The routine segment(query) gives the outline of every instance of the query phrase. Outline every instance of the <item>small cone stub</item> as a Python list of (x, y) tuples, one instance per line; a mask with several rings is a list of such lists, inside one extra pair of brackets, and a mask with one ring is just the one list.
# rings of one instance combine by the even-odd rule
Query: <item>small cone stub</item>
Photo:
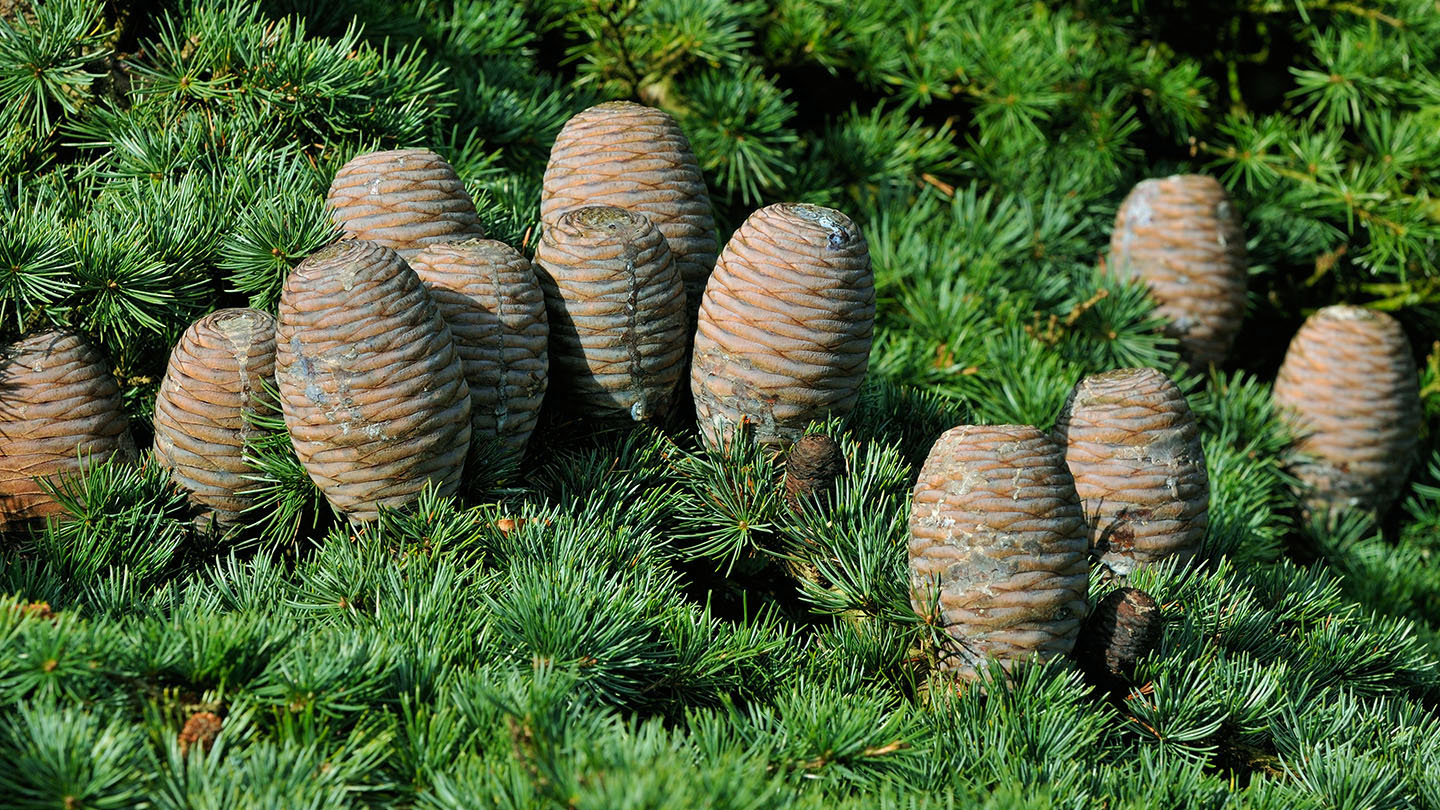
[(668, 243), (692, 308), (697, 306), (715, 262), (717, 241), (711, 204), (702, 174), (687, 138), (669, 113), (630, 102), (616, 101), (593, 106), (568, 120), (554, 143), (544, 176), (541, 209), (542, 222), (548, 230), (564, 214), (577, 208), (600, 205), (614, 206), (642, 213), (654, 223)]
[(288, 276), (279, 305), (276, 375), (284, 417), (299, 459), (332, 506), (358, 521), (375, 520), (381, 505), (397, 509), (414, 499), (431, 480), (443, 496), (456, 492), (470, 441), (470, 396), (461, 359), (445, 321), (414, 271), (393, 250), (367, 241), (340, 242), (305, 259)]
[(1110, 593), (1100, 601), (1083, 626), (1075, 649), (1075, 658), (1092, 680), (1106, 683), (1129, 681), (1139, 661), (1157, 647), (1163, 634), (1164, 620), (1163, 612), (1154, 598), (1144, 591), (1133, 587), (1122, 587)]
[(959, 426), (943, 434), (930, 451), (914, 489), (909, 550), (913, 606), (924, 617), (933, 609), (956, 647), (939, 664), (967, 679), (977, 678), (988, 658), (998, 659), (1004, 668), (1030, 656), (1045, 660), (1071, 652), (1087, 607), (1088, 572), (1084, 517), (1059, 446), (1031, 426)]
[(275, 404), (264, 388), (274, 383), (276, 322), (270, 314), (252, 309), (224, 309), (203, 317), (188, 328), (174, 348), (156, 400), (154, 423), (156, 460), (170, 470), (173, 479), (203, 511), (196, 523), (203, 527), (213, 518), (215, 528), (224, 531), (241, 524), (241, 513), (255, 504), (248, 492), (255, 484), (248, 476), (254, 472), (244, 458), (246, 441), (257, 430), (250, 421), (254, 416), (274, 413)]
[(1309, 508), (1318, 511), (1354, 507), (1385, 512), (1403, 486), (1418, 444), (1421, 415), (1417, 371), (1408, 341), (1398, 321), (1384, 313), (1352, 306), (1331, 306), (1314, 313), (1291, 340), (1273, 389), (1274, 402), (1293, 424), (1300, 461), (1292, 469), (1304, 487), (1303, 495)]
[(1198, 552), (1208, 525), (1209, 486), (1205, 458), (1196, 422), (1181, 391), (1167, 376), (1151, 367), (1117, 370), (1085, 378), (1073, 390), (1054, 429), (1055, 440), (1065, 449), (1065, 459), (1085, 508), (1091, 553), (1116, 574), (1127, 577), (1136, 567), (1175, 557), (1188, 560)]
[(665, 238), (644, 215), (608, 205), (571, 210), (545, 229), (534, 260), (549, 310), (552, 386), (565, 395), (574, 409), (587, 417), (655, 422), (667, 415), (683, 372), (688, 330), (683, 286)]
[(739, 429), (761, 443), (782, 449), (800, 438), (809, 422), (847, 414), (853, 409), (868, 368), (875, 308), (873, 279), (866, 240), (856, 225), (840, 211), (806, 204), (776, 204), (752, 213), (723, 250), (701, 305), (691, 373), (691, 386), (701, 429), (711, 446), (725, 445)]
[(1248, 262), (1242, 225), (1228, 193), (1214, 178), (1203, 175), (1178, 175), (1143, 181), (1135, 186), (1119, 208), (1112, 235), (1109, 268), (1122, 277), (1137, 276), (1148, 285), (1157, 304), (1157, 312), (1168, 320), (1167, 334), (1177, 339), (1185, 357), (1197, 366), (1223, 363), (1243, 322), (1246, 298)]
[(485, 236), (472, 200), (452, 166), (433, 151), (422, 149), (403, 149), (363, 154), (347, 162), (338, 172), (329, 189), (327, 197), (335, 222), (349, 235), (392, 248), (408, 259), (426, 245)]
[(544, 295), (531, 262), (510, 246), (494, 240), (469, 240), (428, 246), (410, 260), (448, 324), (464, 365), (471, 396), (472, 447), (487, 439), (497, 441), (510, 457), (520, 456), (536, 424), (549, 377), (548, 343), (549, 331)]
[(110, 459), (131, 460), (135, 453), (117, 382), (101, 353), (76, 333), (60, 330), (33, 334), (9, 346), (0, 355), (0, 530), (19, 527), (28, 521), (62, 514), (64, 508), (42, 488), (37, 478), (82, 473), (86, 465), (102, 463)]
[(836, 479), (846, 475), (846, 463), (839, 444), (830, 436), (822, 434), (809, 434), (800, 439), (791, 449), (786, 461), (784, 482), (787, 504), (793, 510), (798, 510), (803, 499), (813, 493), (828, 503), (831, 488)]

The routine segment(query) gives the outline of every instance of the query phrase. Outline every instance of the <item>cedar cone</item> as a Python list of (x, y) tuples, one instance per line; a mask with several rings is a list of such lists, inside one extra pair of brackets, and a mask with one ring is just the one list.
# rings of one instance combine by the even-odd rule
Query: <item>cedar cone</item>
[(1007, 670), (1018, 660), (1034, 656), (1044, 660), (1071, 652), (1087, 606), (1088, 570), (1083, 512), (1059, 446), (1031, 426), (959, 426), (943, 434), (931, 449), (915, 485), (909, 549), (913, 607), (924, 616), (929, 595), (938, 593), (938, 620), (958, 647), (939, 664), (967, 679), (977, 678), (986, 658), (997, 658)]
[(858, 227), (840, 211), (806, 204), (775, 204), (751, 214), (724, 249), (703, 298), (690, 378), (700, 426), (712, 447), (729, 441), (738, 426), (753, 432), (754, 439), (781, 450), (799, 438), (810, 421), (848, 414), (853, 409), (868, 366), (876, 298), (867, 245)]
[(610, 205), (642, 213), (654, 223), (669, 244), (691, 308), (697, 307), (716, 259), (717, 238), (705, 181), (686, 137), (669, 113), (626, 101), (613, 101), (594, 106), (569, 119), (554, 142), (543, 180), (541, 215), (545, 228), (553, 227), (564, 213), (585, 206)]
[(534, 259), (549, 312), (554, 386), (587, 417), (660, 421), (670, 409), (682, 372), (687, 346), (684, 289), (664, 237), (644, 215), (614, 207), (598, 206), (571, 210), (545, 229)]
[(256, 430), (247, 417), (275, 412), (275, 404), (266, 393), (265, 384), (275, 382), (275, 319), (267, 313), (252, 309), (223, 309), (197, 320), (183, 334), (171, 354), (155, 405), (155, 456), (202, 511), (196, 524), (205, 528), (213, 518), (215, 528), (222, 532), (242, 524), (241, 513), (253, 506), (251, 468), (244, 458), (246, 441)]
[(1193, 365), (1223, 364), (1244, 318), (1248, 264), (1243, 227), (1228, 193), (1214, 178), (1203, 175), (1178, 175), (1143, 181), (1135, 186), (1119, 208), (1112, 235), (1110, 267), (1119, 277), (1140, 277), (1149, 287), (1159, 314), (1170, 321), (1165, 332), (1178, 340), (1182, 352)]
[(822, 434), (809, 434), (800, 439), (792, 448), (786, 461), (784, 482), (786, 493), (786, 502), (792, 510), (799, 510), (801, 501), (813, 492), (828, 506), (834, 481), (846, 473), (846, 463), (839, 444), (830, 436)]
[(1291, 341), (1273, 388), (1274, 403), (1287, 415), (1295, 430), (1300, 458), (1293, 471), (1303, 484), (1307, 506), (1317, 511), (1354, 506), (1383, 513), (1402, 489), (1417, 447), (1421, 418), (1417, 373), (1409, 343), (1398, 321), (1385, 313), (1353, 306), (1330, 306), (1310, 316)]
[(392, 248), (408, 260), (428, 244), (484, 237), (472, 199), (452, 166), (437, 154), (427, 149), (402, 149), (367, 153), (354, 158), (341, 167), (330, 187), (327, 197), (334, 220), (347, 234)]
[(1197, 424), (1180, 389), (1162, 373), (1151, 368), (1117, 370), (1085, 378), (1074, 387), (1054, 429), (1054, 439), (1062, 446), (1087, 518), (1091, 554), (1119, 576), (1129, 575), (1137, 566), (1175, 557), (1190, 560), (1198, 551), (1208, 524), (1208, 476)]
[(428, 246), (409, 261), (449, 325), (464, 366), (471, 397), (472, 448), (488, 439), (497, 441), (512, 458), (520, 456), (536, 424), (548, 381), (548, 325), (544, 295), (531, 262), (505, 243), (492, 240), (471, 240)]
[(1164, 616), (1157, 602), (1145, 591), (1131, 587), (1122, 587), (1110, 593), (1098, 603), (1082, 627), (1075, 649), (1075, 658), (1092, 682), (1104, 686), (1128, 682), (1138, 662), (1158, 645), (1163, 634)]
[(223, 722), (219, 716), (211, 712), (198, 712), (191, 715), (187, 720), (178, 736), (180, 752), (183, 757), (190, 747), (198, 743), (204, 753), (208, 753), (216, 740), (222, 728)]
[(60, 515), (64, 508), (42, 489), (36, 478), (81, 473), (89, 466), (114, 458), (127, 461), (136, 456), (117, 382), (102, 354), (74, 332), (59, 330), (34, 334), (8, 346), (0, 357), (0, 530), (14, 528), (30, 520)]
[(380, 505), (398, 508), (412, 500), (432, 480), (443, 496), (456, 492), (468, 450), (470, 434), (470, 396), (461, 359), (444, 320), (414, 271), (393, 250), (365, 240), (339, 242), (306, 258), (288, 276), (279, 305), (276, 374), (285, 420), (300, 462), (333, 506), (358, 521), (375, 520)]

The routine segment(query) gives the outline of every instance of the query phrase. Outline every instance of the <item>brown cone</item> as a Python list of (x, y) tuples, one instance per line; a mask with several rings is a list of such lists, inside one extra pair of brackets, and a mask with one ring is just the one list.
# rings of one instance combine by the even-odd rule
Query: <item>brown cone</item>
[(1117, 370), (1085, 378), (1075, 386), (1054, 428), (1054, 438), (1065, 450), (1067, 464), (1084, 505), (1091, 553), (1118, 575), (1127, 576), (1138, 567), (1174, 557), (1188, 560), (1198, 552), (1208, 525), (1208, 474), (1196, 422), (1180, 389), (1162, 373), (1149, 367)]
[(1385, 313), (1353, 306), (1331, 306), (1314, 313), (1291, 340), (1273, 389), (1274, 403), (1289, 417), (1297, 437), (1296, 450), (1303, 456), (1292, 470), (1302, 482), (1307, 506), (1318, 511), (1354, 507), (1384, 512), (1394, 500), (1405, 481), (1417, 447), (1421, 418), (1417, 373), (1409, 343), (1398, 321)]
[(848, 414), (853, 409), (868, 367), (875, 307), (873, 279), (866, 242), (858, 227), (840, 211), (806, 204), (777, 204), (751, 214), (723, 250), (702, 302), (690, 381), (700, 426), (711, 446), (722, 445), (741, 427), (762, 443), (782, 449), (799, 438), (810, 421)]
[(1109, 268), (1121, 277), (1137, 276), (1148, 285), (1157, 304), (1157, 312), (1169, 320), (1166, 333), (1178, 340), (1183, 354), (1194, 366), (1223, 363), (1242, 324), (1246, 299), (1248, 261), (1242, 224), (1228, 194), (1214, 178), (1203, 175), (1178, 175), (1142, 181), (1130, 192), (1118, 211), (1112, 235)]
[(548, 344), (549, 332), (544, 295), (531, 262), (505, 243), (492, 240), (471, 240), (427, 246), (410, 261), (449, 325), (458, 350), (463, 360), (471, 397), (472, 447), (486, 440), (497, 441), (511, 457), (520, 457), (536, 423), (549, 378)]
[(342, 167), (331, 184), (327, 198), (335, 221), (347, 234), (392, 248), (408, 259), (428, 244), (484, 237), (473, 202), (452, 166), (432, 151), (423, 148), (373, 152), (357, 156)]
[(247, 490), (254, 489), (253, 470), (244, 458), (245, 442), (255, 430), (247, 416), (273, 414), (276, 405), (265, 392), (265, 384), (274, 384), (275, 356), (275, 319), (267, 313), (252, 309), (224, 309), (203, 317), (188, 328), (174, 348), (155, 404), (155, 457), (203, 511), (196, 524), (205, 527), (212, 521), (222, 532), (241, 524), (241, 513), (255, 504)]
[(924, 616), (930, 594), (938, 594), (938, 619), (956, 646), (940, 665), (973, 680), (988, 658), (998, 659), (1004, 667), (1033, 656), (1043, 660), (1070, 653), (1087, 608), (1087, 568), (1084, 515), (1059, 447), (1032, 426), (959, 426), (943, 434), (930, 451), (914, 489), (909, 550), (913, 606)]
[(219, 716), (211, 712), (198, 712), (191, 715), (187, 720), (178, 736), (179, 747), (182, 757), (186, 754), (190, 747), (198, 744), (203, 752), (208, 753), (222, 730), (223, 722)]
[(601, 206), (571, 210), (545, 229), (534, 259), (549, 311), (553, 386), (570, 408), (594, 418), (659, 422), (669, 412), (683, 369), (687, 345), (684, 289), (664, 237), (644, 215), (613, 207)]
[(80, 474), (88, 464), (99, 464), (113, 457), (129, 461), (136, 454), (116, 381), (101, 353), (77, 334), (67, 331), (50, 331), (29, 336), (7, 347), (0, 358), (0, 530), (14, 528), (30, 520), (59, 515), (64, 509), (43, 490), (36, 479), (65, 474)]
[(815, 493), (823, 502), (828, 504), (834, 480), (846, 474), (846, 463), (839, 444), (830, 436), (822, 434), (809, 434), (800, 439), (791, 449), (786, 461), (784, 482), (787, 503), (792, 510), (799, 510), (802, 499)]
[(455, 349), (449, 328), (417, 276), (394, 251), (367, 241), (340, 242), (305, 259), (288, 276), (279, 305), (276, 375), (284, 416), (300, 461), (333, 507), (359, 521), (375, 520), (380, 505), (397, 508), (413, 500), (430, 480), (442, 495), (452, 494), (458, 486), (470, 439), (470, 397), (459, 353)]
[(666, 238), (692, 307), (696, 307), (715, 262), (717, 242), (711, 205), (703, 177), (686, 137), (669, 113), (630, 102), (614, 101), (594, 106), (570, 118), (556, 139), (544, 176), (541, 206), (542, 223), (548, 229), (566, 212), (585, 206), (609, 205), (645, 214)]
[(1163, 612), (1157, 602), (1145, 591), (1130, 586), (1113, 591), (1100, 601), (1083, 626), (1076, 645), (1075, 658), (1093, 682), (1107, 685), (1114, 681), (1128, 681), (1140, 659), (1151, 652), (1159, 643), (1163, 634), (1164, 620)]

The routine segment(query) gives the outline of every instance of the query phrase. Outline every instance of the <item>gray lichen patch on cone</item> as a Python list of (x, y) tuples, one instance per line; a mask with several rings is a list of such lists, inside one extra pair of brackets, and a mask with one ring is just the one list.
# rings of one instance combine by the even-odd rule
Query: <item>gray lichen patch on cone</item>
[(724, 445), (740, 434), (781, 450), (800, 437), (810, 421), (848, 414), (853, 408), (868, 367), (875, 303), (868, 247), (861, 232), (844, 213), (817, 206), (778, 203), (751, 214), (725, 247), (701, 303), (690, 381), (700, 425), (710, 446)]
[(333, 506), (357, 520), (374, 520), (381, 505), (399, 508), (417, 496), (428, 481), (443, 495), (455, 492), (469, 447), (471, 400), (462, 360), (444, 319), (415, 272), (393, 250), (361, 239), (303, 261), (288, 277), (281, 299), (277, 344), (277, 380), (284, 414), (298, 457)]
[(1052, 434), (1065, 451), (1065, 459), (1084, 505), (1091, 553), (1115, 574), (1126, 576), (1140, 566), (1174, 558), (1188, 560), (1197, 553), (1208, 526), (1209, 481), (1197, 424), (1180, 389), (1160, 371), (1148, 367), (1115, 370), (1082, 379), (1071, 392)]
[(950, 645), (941, 652), (940, 666), (968, 679), (976, 678), (989, 658), (998, 659), (1005, 668), (1030, 657), (1045, 659), (1070, 652), (1086, 609), (1087, 571), (1083, 513), (1059, 448), (1046, 436), (1030, 426), (959, 426), (942, 435), (931, 449), (914, 488), (909, 551), (913, 607), (922, 614), (933, 596)]
[(1393, 502), (1407, 476), (1418, 446), (1421, 417), (1418, 377), (1408, 340), (1398, 321), (1382, 312), (1349, 306), (1331, 306), (1312, 314), (1292, 339), (1274, 385), (1274, 402), (1290, 423), (1296, 436), (1296, 457), (1290, 468), (1301, 483), (1301, 494), (1310, 510), (1323, 511), (1349, 507), (1385, 512)]
[(0, 357), (0, 529), (63, 513), (61, 505), (43, 489), (37, 479), (82, 473), (88, 466), (111, 460), (130, 460), (135, 454), (117, 382), (102, 354), (80, 335), (63, 329), (32, 334), (6, 347)]
[(665, 238), (646, 215), (618, 208), (593, 206), (569, 211), (545, 230), (537, 250), (535, 263), (547, 304), (550, 325), (553, 385), (572, 409), (591, 418), (654, 422), (667, 415), (683, 372), (688, 333), (684, 287)]

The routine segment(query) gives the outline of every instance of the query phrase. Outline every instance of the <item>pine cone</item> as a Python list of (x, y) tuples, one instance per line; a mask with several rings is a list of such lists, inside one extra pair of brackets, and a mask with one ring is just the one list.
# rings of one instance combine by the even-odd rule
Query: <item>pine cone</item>
[(1164, 616), (1157, 602), (1145, 591), (1131, 587), (1123, 587), (1112, 592), (1100, 601), (1083, 626), (1076, 645), (1075, 658), (1094, 684), (1105, 686), (1128, 682), (1139, 660), (1157, 647), (1163, 634)]
[(549, 312), (554, 385), (582, 413), (590, 417), (659, 421), (669, 411), (681, 376), (687, 346), (684, 289), (664, 237), (644, 215), (607, 205), (571, 210), (546, 229), (537, 248), (535, 263)]
[(472, 199), (453, 168), (437, 154), (427, 149), (403, 149), (363, 154), (349, 161), (339, 170), (330, 187), (327, 197), (335, 221), (347, 234), (392, 248), (408, 260), (428, 244), (484, 237)]
[(569, 119), (554, 143), (544, 176), (541, 206), (542, 223), (548, 230), (568, 211), (587, 206), (608, 205), (639, 212), (649, 218), (667, 240), (691, 307), (697, 306), (715, 262), (717, 242), (711, 204), (703, 177), (686, 137), (669, 113), (623, 100), (593, 106)]
[(275, 319), (267, 313), (252, 309), (223, 309), (197, 320), (185, 331), (173, 351), (155, 404), (155, 456), (202, 511), (196, 524), (204, 528), (212, 522), (221, 533), (242, 524), (241, 513), (253, 506), (251, 468), (244, 459), (245, 443), (255, 430), (246, 416), (274, 413), (275, 403), (266, 394), (264, 384), (274, 382), (275, 358)]
[(458, 485), (470, 440), (470, 394), (449, 328), (417, 276), (394, 251), (366, 240), (339, 242), (310, 256), (294, 269), (286, 281), (279, 307), (276, 374), (284, 416), (300, 461), (333, 506), (358, 521), (375, 520), (380, 505), (398, 508), (414, 499), (430, 480), (444, 496), (454, 493)]
[(803, 499), (813, 493), (818, 495), (823, 503), (828, 504), (834, 482), (846, 473), (846, 463), (839, 444), (830, 436), (822, 434), (809, 434), (800, 439), (792, 448), (786, 461), (784, 482), (786, 493), (786, 502), (792, 510), (798, 510)]
[(943, 434), (931, 449), (914, 489), (909, 555), (912, 580), (912, 605), (924, 616), (929, 594), (938, 592), (938, 618), (958, 648), (939, 663), (967, 679), (975, 679), (986, 658), (997, 658), (1007, 670), (1015, 661), (1034, 656), (1044, 660), (1071, 652), (1087, 607), (1088, 572), (1083, 511), (1059, 447), (1032, 426), (959, 426)]
[(1384, 512), (1401, 491), (1417, 448), (1421, 417), (1417, 372), (1409, 343), (1398, 321), (1382, 312), (1351, 306), (1329, 306), (1311, 315), (1292, 339), (1274, 385), (1274, 403), (1290, 419), (1297, 437), (1296, 449), (1303, 456), (1292, 470), (1303, 484), (1307, 507), (1319, 511), (1352, 507)]
[(531, 262), (505, 243), (492, 240), (471, 240), (428, 246), (409, 261), (426, 286), (450, 327), (458, 350), (463, 360), (471, 397), (472, 447), (487, 439), (497, 440), (511, 457), (520, 457), (536, 423), (548, 382), (548, 325), (544, 295)]
[(1240, 219), (1226, 191), (1214, 178), (1202, 175), (1178, 175), (1160, 179), (1145, 180), (1135, 186), (1119, 209), (1112, 234), (1110, 268), (1121, 277), (1137, 276), (1146, 282), (1157, 304), (1157, 312), (1169, 320), (1166, 333), (1178, 340), (1183, 354), (1193, 365), (1223, 364), (1242, 323), (1246, 299), (1247, 259), (1244, 234)]
[(211, 712), (198, 712), (191, 715), (187, 720), (178, 736), (180, 752), (183, 757), (192, 745), (200, 745), (203, 752), (208, 753), (218, 737), (223, 725), (222, 719), (217, 715)]
[(109, 459), (129, 460), (136, 456), (117, 383), (103, 355), (80, 336), (68, 331), (50, 331), (26, 337), (6, 348), (0, 359), (0, 530), (14, 528), (30, 520), (60, 515), (64, 508), (42, 489), (36, 478), (82, 473), (88, 465), (102, 463)]
[(726, 246), (703, 298), (690, 380), (701, 428), (711, 446), (728, 443), (737, 428), (753, 431), (755, 440), (781, 449), (798, 439), (811, 421), (850, 413), (867, 371), (875, 308), (873, 280), (866, 242), (858, 227), (840, 211), (806, 204), (777, 204), (752, 213)]
[(1180, 389), (1162, 373), (1152, 368), (1119, 369), (1083, 379), (1074, 388), (1054, 428), (1054, 438), (1065, 450), (1065, 459), (1086, 513), (1091, 553), (1115, 573), (1125, 577), (1137, 567), (1175, 557), (1190, 559), (1198, 552), (1208, 524), (1208, 474), (1196, 422)]

